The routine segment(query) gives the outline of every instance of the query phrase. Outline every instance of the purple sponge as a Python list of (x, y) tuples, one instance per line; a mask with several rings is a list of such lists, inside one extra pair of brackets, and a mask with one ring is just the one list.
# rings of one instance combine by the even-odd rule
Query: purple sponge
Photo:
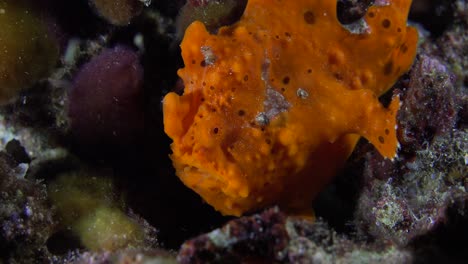
[(79, 144), (102, 147), (107, 146), (128, 146), (137, 142), (143, 132), (144, 126), (143, 95), (143, 71), (137, 52), (122, 46), (117, 46), (112, 49), (106, 49), (83, 66), (77, 74), (69, 95), (69, 112), (71, 132)]

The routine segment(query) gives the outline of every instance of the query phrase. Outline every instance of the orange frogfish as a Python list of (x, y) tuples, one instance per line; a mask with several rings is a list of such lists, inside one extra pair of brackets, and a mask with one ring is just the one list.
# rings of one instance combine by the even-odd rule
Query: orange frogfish
[(181, 46), (185, 67), (177, 71), (185, 85), (183, 95), (168, 93), (163, 100), (164, 123), (165, 131), (173, 141), (171, 158), (177, 174), (184, 184), (195, 191), (208, 203), (223, 214), (238, 216), (276, 203), (287, 210), (300, 212), (311, 207), (311, 201), (345, 163), (360, 136), (369, 140), (384, 157), (394, 159), (398, 146), (396, 135), (396, 115), (400, 102), (396, 95), (386, 109), (378, 100), (411, 65), (415, 56), (417, 43), (417, 29), (405, 26), (411, 0), (378, 0), (355, 26), (342, 26), (337, 18), (337, 0), (249, 0), (243, 16), (236, 24), (220, 28), (217, 34), (210, 34), (201, 22), (194, 22), (187, 28)]

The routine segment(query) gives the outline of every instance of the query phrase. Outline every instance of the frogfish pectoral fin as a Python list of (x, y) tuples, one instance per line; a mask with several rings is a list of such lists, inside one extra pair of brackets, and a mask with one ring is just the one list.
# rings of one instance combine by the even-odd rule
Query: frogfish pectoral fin
[(356, 126), (356, 132), (367, 139), (370, 143), (374, 145), (381, 155), (392, 160), (396, 157), (399, 146), (396, 134), (397, 123), (396, 122), (396, 117), (400, 104), (400, 100), (398, 96), (394, 96), (389, 106), (386, 108), (377, 100), (373, 100), (369, 101), (364, 113), (364, 118), (359, 119)]

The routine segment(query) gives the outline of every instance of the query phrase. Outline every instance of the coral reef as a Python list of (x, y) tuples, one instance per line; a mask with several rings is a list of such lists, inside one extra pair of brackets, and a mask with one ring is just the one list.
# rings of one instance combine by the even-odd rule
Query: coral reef
[(462, 109), (459, 113), (458, 120), (460, 128), (466, 128), (468, 120), (468, 104), (466, 88), (468, 85), (468, 61), (466, 60), (468, 47), (468, 34), (467, 30), (468, 24), (467, 8), (467, 3), (463, 1), (457, 1), (453, 2), (441, 3), (441, 9), (447, 12), (446, 10), (451, 10), (447, 24), (448, 30), (442, 32), (438, 38), (433, 41), (426, 41), (422, 46), (424, 50), (427, 54), (435, 57), (445, 62), (446, 67), (450, 67), (450, 72), (454, 75), (456, 87), (463, 87), (461, 92), (463, 93), (465, 98), (462, 98), (460, 103)]
[(356, 214), (356, 219), (359, 223), (359, 227), (367, 230), (360, 230), (375, 237), (391, 240), (399, 245), (406, 245), (411, 239), (432, 229), (438, 224), (445, 221), (445, 212), (453, 203), (468, 200), (466, 186), (468, 171), (465, 160), (468, 150), (468, 136), (466, 132), (459, 131), (452, 133), (448, 133), (443, 136), (436, 137), (429, 148), (417, 151), (413, 161), (398, 165), (403, 167), (404, 172), (400, 176), (383, 180), (373, 177), (372, 166), (366, 172), (368, 188), (364, 188), (360, 198), (359, 204)]
[(8, 263), (31, 263), (38, 261), (47, 260), (48, 253), (45, 243), (52, 233), (53, 229), (53, 211), (49, 210), (46, 188), (43, 184), (28, 180), (24, 178), (25, 170), (25, 163), (21, 163), (8, 153), (1, 151), (0, 156), (0, 262)]
[[(408, 88), (403, 93), (402, 99), (403, 103), (398, 115), (399, 125), (398, 131), (400, 144), (402, 145), (402, 152), (409, 152), (412, 150), (419, 150), (428, 146), (435, 136), (449, 133), (455, 126), (460, 98), (456, 95), (461, 92), (454, 83), (454, 77), (442, 62), (436, 58), (425, 55), (420, 55), (416, 60), (409, 77)], [(427, 114), (428, 109), (438, 109), (431, 114)]]
[(175, 264), (177, 263), (173, 254), (160, 250), (149, 250), (145, 251), (141, 250), (124, 250), (119, 252), (111, 253), (107, 252), (101, 253), (90, 253), (90, 252), (79, 255), (75, 255), (69, 256), (65, 263), (85, 264), (94, 263), (102, 263), (125, 264), (142, 264), (146, 263), (169, 264)]
[[(386, 109), (377, 100), (411, 65), (416, 51), (417, 35), (415, 28), (406, 27), (406, 17), (411, 1), (393, 1), (387, 5), (370, 7), (365, 20), (367, 25), (363, 32), (350, 32), (337, 21), (336, 1), (300, 1), (284, 3), (275, 1), (266, 2), (250, 0), (240, 21), (231, 27), (222, 27), (216, 35), (210, 35), (203, 23), (195, 22), (187, 29), (181, 45), (185, 67), (178, 72), (185, 85), (184, 95), (169, 93), (164, 99), (163, 106), (165, 131), (173, 139), (171, 159), (181, 180), (223, 214), (238, 215), (276, 203), (292, 211), (301, 211), (310, 207), (312, 199), (342, 166), (352, 151), (359, 135), (365, 137), (387, 158), (394, 158), (398, 144), (395, 133), (396, 113), (400, 104), (397, 96)], [(297, 56), (298, 49), (302, 51), (301, 56)]]
[(368, 248), (362, 244), (353, 242), (335, 232), (320, 220), (315, 223), (292, 217), (288, 217), (277, 208), (273, 208), (258, 214), (231, 221), (221, 228), (187, 241), (182, 246), (177, 259), (181, 263), (241, 263), (245, 262), (314, 263), (410, 263), (412, 258), (409, 251), (390, 247), (385, 250), (380, 250), (376, 248)]

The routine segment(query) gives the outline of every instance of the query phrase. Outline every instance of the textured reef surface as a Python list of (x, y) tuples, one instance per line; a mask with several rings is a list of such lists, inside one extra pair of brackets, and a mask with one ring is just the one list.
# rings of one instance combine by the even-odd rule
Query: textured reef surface
[(468, 259), (468, 5), (465, 0), (296, 0), (0, 0), (0, 263), (466, 263)]

